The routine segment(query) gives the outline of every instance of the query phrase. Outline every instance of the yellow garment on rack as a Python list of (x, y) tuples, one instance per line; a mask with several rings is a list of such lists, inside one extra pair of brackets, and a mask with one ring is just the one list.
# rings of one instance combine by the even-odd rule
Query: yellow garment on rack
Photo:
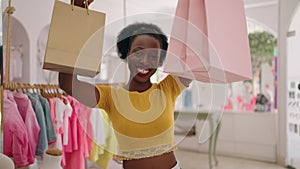
[(117, 142), (112, 126), (110, 125), (110, 121), (108, 116), (106, 112), (104, 110), (100, 111), (102, 112), (104, 123), (104, 128), (105, 132), (104, 134), (106, 138), (105, 139), (105, 146), (101, 145), (97, 145), (93, 140), (92, 150), (90, 151), (89, 160), (93, 162), (97, 163), (97, 165), (104, 169), (108, 169), (108, 165), (111, 160), (113, 159), (113, 155), (116, 154), (117, 150)]

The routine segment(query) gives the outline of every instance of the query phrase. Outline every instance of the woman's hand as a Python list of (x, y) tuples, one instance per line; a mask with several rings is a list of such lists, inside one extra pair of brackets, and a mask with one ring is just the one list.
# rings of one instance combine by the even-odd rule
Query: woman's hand
[[(85, 7), (85, 1), (87, 0), (74, 0), (74, 5), (82, 7)], [(88, 5), (89, 5), (95, 0), (88, 0)]]
[(189, 87), (189, 86), (192, 81), (191, 79), (183, 78), (184, 77), (179, 77), (179, 78), (181, 82), (184, 86)]

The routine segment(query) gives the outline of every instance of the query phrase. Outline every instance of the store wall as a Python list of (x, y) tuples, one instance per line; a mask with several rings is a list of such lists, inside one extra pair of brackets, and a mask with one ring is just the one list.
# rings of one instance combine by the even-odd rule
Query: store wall
[[(40, 32), (45, 25), (50, 23), (52, 7), (54, 1), (43, 0), (35, 1), (30, 0), (32, 1), (15, 0), (17, 1), (12, 1), (12, 6), (16, 9), (14, 13), (13, 12), (13, 17), (17, 19), (24, 28), (26, 32), (28, 37), (28, 41), (27, 44), (29, 47), (28, 52), (23, 57), (28, 58), (28, 62), (23, 66), (27, 68), (25, 74), (29, 74), (28, 82), (32, 82), (35, 80), (36, 74), (33, 72), (36, 72), (37, 50), (36, 45), (37, 47), (37, 40), (39, 32)], [(6, 8), (8, 1), (2, 1), (2, 10)], [(18, 25), (12, 25), (12, 27), (16, 26)]]
[[(30, 61), (29, 52), (30, 49), (29, 44), (29, 39), (28, 34), (22, 23), (17, 19), (13, 16), (11, 18), (11, 25), (12, 25), (10, 29), (11, 33), (10, 40), (10, 61), (11, 63), (9, 68), (10, 70), (10, 75), (9, 79), (10, 81), (19, 82), (27, 82), (27, 84), (30, 80), (29, 71), (30, 71), (30, 67), (28, 66)], [(4, 49), (3, 54), (5, 58), (4, 58), (6, 61), (7, 54), (6, 56), (7, 50), (6, 52), (7, 40), (7, 34), (8, 26), (7, 28), (8, 22), (7, 15), (6, 15), (3, 22), (3, 41)]]
[(287, 56), (287, 34), (294, 15), (300, 0), (288, 0), (290, 1), (283, 0), (279, 0), (279, 21), (278, 28), (279, 32), (278, 39), (278, 61), (279, 65), (278, 70), (278, 104), (279, 102), (278, 109), (278, 127), (279, 133), (278, 137), (277, 158), (278, 163), (282, 165), (290, 165), (291, 163), (289, 156), (288, 143), (289, 145), (289, 138), (287, 134), (288, 129), (287, 120), (288, 122), (287, 111), (287, 86), (288, 81), (287, 74), (288, 65)]
[(300, 70), (299, 66), (300, 60), (300, 50), (299, 46), (300, 42), (300, 4), (299, 2), (298, 7), (295, 11), (291, 24), (289, 28), (289, 33), (287, 39), (287, 76), (288, 80), (287, 83), (288, 87), (288, 91), (287, 102), (288, 102), (287, 109), (287, 123), (288, 129), (287, 133), (288, 139), (288, 160), (289, 164), (297, 168), (300, 168), (300, 151), (299, 153), (300, 147), (300, 110)]
[(287, 71), (288, 77), (300, 77), (300, 72), (299, 65), (300, 59), (299, 54), (300, 56), (300, 50), (299, 46), (300, 42), (300, 9), (298, 4), (297, 10), (296, 8), (294, 15), (295, 14), (292, 19), (291, 24), (288, 30), (290, 32), (290, 36), (288, 36), (287, 43), (287, 54), (288, 58), (287, 61), (288, 66), (287, 67)]

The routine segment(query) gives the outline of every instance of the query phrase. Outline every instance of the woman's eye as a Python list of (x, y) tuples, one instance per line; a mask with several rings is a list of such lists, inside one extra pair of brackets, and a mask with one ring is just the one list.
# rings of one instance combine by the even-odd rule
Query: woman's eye
[(151, 60), (152, 59), (153, 60), (157, 60), (158, 56), (159, 55), (154, 54), (149, 56)]
[(144, 55), (144, 52), (140, 51), (136, 51), (135, 53), (134, 51), (134, 55), (138, 57), (140, 57)]

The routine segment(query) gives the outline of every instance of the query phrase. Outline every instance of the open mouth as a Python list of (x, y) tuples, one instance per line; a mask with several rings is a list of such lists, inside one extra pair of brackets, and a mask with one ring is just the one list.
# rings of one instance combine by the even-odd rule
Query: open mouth
[(137, 68), (137, 72), (140, 74), (145, 74), (149, 73), (149, 69)]
[(137, 68), (137, 75), (141, 77), (146, 77), (151, 73), (149, 68)]

